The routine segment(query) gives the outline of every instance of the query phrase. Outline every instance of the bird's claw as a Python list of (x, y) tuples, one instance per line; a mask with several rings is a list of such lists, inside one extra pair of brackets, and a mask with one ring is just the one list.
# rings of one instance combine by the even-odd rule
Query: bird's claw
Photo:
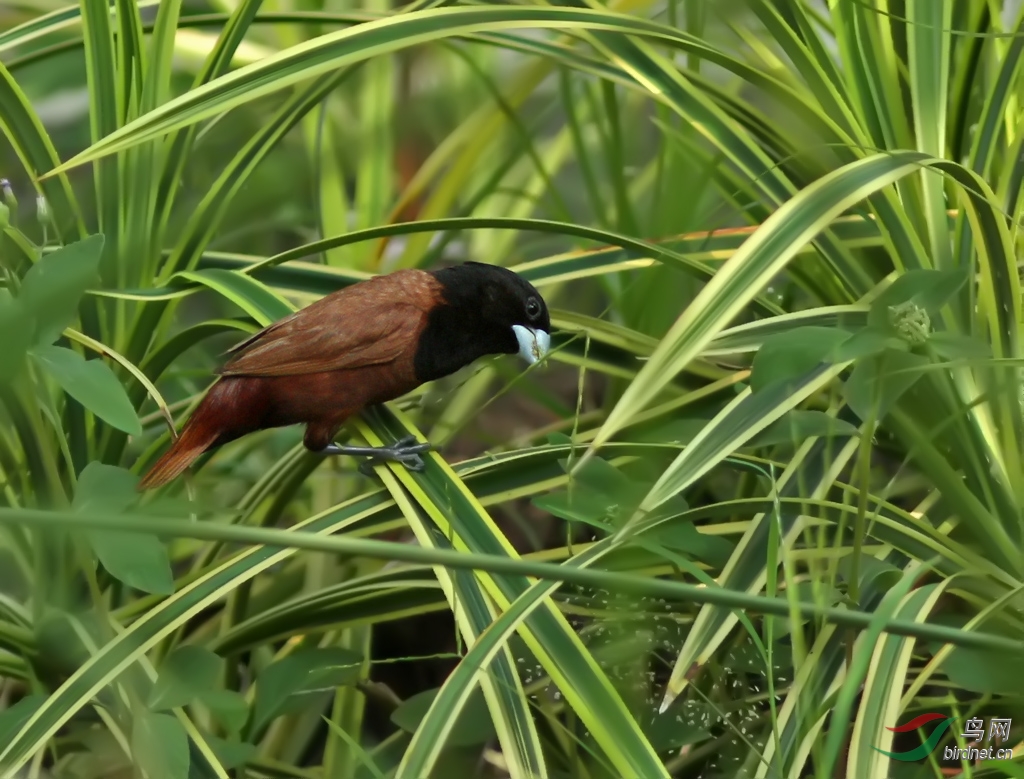
[(421, 457), (416, 454), (411, 454), (392, 457), (372, 457), (361, 463), (358, 467), (359, 472), (364, 475), (370, 477), (374, 475), (374, 465), (384, 462), (396, 462), (405, 466), (408, 470), (416, 472), (422, 471), (424, 467), (424, 463)]
[(425, 464), (420, 454), (429, 451), (432, 447), (430, 443), (417, 443), (415, 436), (409, 435), (390, 445), (378, 448), (376, 453), (358, 466), (359, 472), (367, 476), (373, 476), (373, 466), (380, 462), (396, 462), (401, 464), (411, 471), (418, 472), (423, 470)]

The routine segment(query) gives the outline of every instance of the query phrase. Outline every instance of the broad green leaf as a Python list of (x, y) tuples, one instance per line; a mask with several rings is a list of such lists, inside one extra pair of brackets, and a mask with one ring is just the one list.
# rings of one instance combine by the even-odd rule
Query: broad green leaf
[(828, 361), (838, 345), (850, 337), (849, 332), (839, 329), (809, 326), (767, 337), (752, 361), (750, 383), (752, 390), (756, 392), (775, 383), (784, 383), (799, 378), (822, 363)]
[(22, 725), (47, 701), (47, 696), (38, 694), (31, 694), (23, 697), (8, 707), (0, 713), (0, 743), (5, 743), (18, 732)]
[(127, 533), (104, 531), (91, 531), (89, 536), (92, 547), (104, 568), (113, 576), (129, 586), (151, 594), (165, 595), (174, 592), (174, 582), (166, 549), (155, 536), (141, 536)]
[(110, 367), (101, 359), (88, 360), (73, 350), (57, 346), (38, 346), (30, 352), (38, 364), (73, 398), (98, 417), (117, 429), (134, 436), (141, 435), (142, 429), (137, 413), (130, 403), (125, 390)]
[[(687, 558), (703, 562), (718, 567), (725, 564), (734, 545), (724, 538), (700, 532), (690, 520), (681, 517), (669, 520), (649, 534), (650, 540), (656, 543), (648, 547), (655, 551), (660, 545), (676, 553), (681, 553)], [(665, 556), (671, 561), (671, 557)]]
[(852, 335), (838, 346), (831, 356), (833, 361), (838, 362), (856, 361), (868, 357), (877, 355), (892, 349), (907, 350), (907, 343), (895, 336), (887, 320), (884, 327), (865, 327)]
[(858, 362), (844, 385), (845, 396), (850, 407), (863, 421), (872, 418), (879, 420), (885, 417), (902, 395), (922, 377), (922, 368), (930, 362), (927, 357), (913, 353), (890, 350), (881, 355)]
[(357, 652), (337, 647), (302, 649), (268, 666), (258, 677), (252, 715), (252, 730), (259, 731), (273, 719), (298, 704), (301, 709), (303, 694), (328, 691), (336, 687), (352, 684), (360, 678), (362, 658)]
[(857, 436), (857, 428), (850, 423), (820, 411), (797, 409), (793, 409), (747, 444), (751, 447), (763, 447), (781, 444), (798, 444), (811, 437)]
[(239, 768), (255, 756), (257, 750), (255, 746), (249, 743), (224, 739), (206, 735), (206, 741), (213, 750), (222, 766), (227, 769)]
[(594, 458), (572, 474), (571, 485), (580, 487), (584, 491), (597, 492), (619, 503), (626, 503), (640, 499), (643, 493), (634, 480), (603, 458)]
[(86, 290), (95, 286), (99, 279), (99, 265), (105, 240), (103, 235), (96, 234), (44, 255), (30, 268), (23, 279), (20, 299), (33, 317), (32, 342), (37, 347), (52, 344), (76, 318), (79, 304)]
[(0, 330), (4, 335), (4, 344), (0, 352), (0, 385), (8, 383), (18, 375), (24, 366), (24, 358), (31, 341), (31, 328), (23, 326), (28, 316), (21, 301), (12, 298), (7, 290), (0, 290)]
[(245, 697), (236, 691), (211, 687), (197, 695), (204, 705), (210, 709), (217, 721), (221, 723), (229, 733), (236, 734), (240, 733), (248, 720), (250, 709)]
[(621, 512), (615, 507), (609, 506), (605, 497), (600, 494), (595, 494), (588, 490), (579, 489), (571, 491), (564, 491), (535, 498), (532, 502), (534, 506), (566, 521), (583, 523), (607, 531), (613, 522), (621, 516)]
[(188, 737), (181, 723), (172, 715), (145, 711), (133, 718), (132, 737), (132, 755), (134, 763), (145, 771), (149, 779), (189, 779), (190, 756)]
[(1023, 696), (1024, 692), (1024, 679), (1018, 671), (1020, 659), (1008, 653), (996, 652), (978, 649), (954, 648), (942, 662), (942, 668), (952, 683), (966, 690), (981, 694)]
[(969, 335), (947, 331), (935, 331), (930, 334), (927, 341), (927, 347), (934, 350), (936, 354), (949, 361), (964, 360), (972, 360), (981, 361), (989, 359), (992, 353), (991, 347), (981, 339)]
[(573, 476), (567, 489), (533, 499), (534, 505), (565, 520), (582, 522), (606, 530), (625, 519), (639, 503), (647, 488), (637, 483), (602, 457), (594, 457)]
[(122, 468), (93, 461), (86, 466), (79, 476), (75, 494), (72, 505), (75, 510), (82, 512), (94, 511), (100, 509), (116, 513), (123, 512), (135, 503), (138, 497), (136, 489), (138, 477)]
[[(447, 736), (447, 743), (453, 746), (472, 746), (484, 743), (494, 735), (494, 727), (483, 696), (478, 689), (469, 696)], [(407, 732), (414, 733), (441, 689), (439, 688), (419, 693), (404, 701), (391, 715), (391, 721)]]
[[(174, 581), (169, 558), (163, 542), (153, 535), (100, 530), (90, 530), (88, 536), (92, 547), (103, 566), (111, 575), (130, 586), (152, 594), (168, 594), (174, 591)], [(138, 477), (123, 469), (93, 461), (80, 474), (73, 503), (74, 510), (82, 514), (100, 510), (121, 515), (138, 497), (136, 489)]]
[(943, 271), (927, 269), (912, 269), (900, 275), (872, 302), (869, 317), (869, 323), (877, 327), (885, 327), (888, 323), (888, 308), (912, 302), (934, 315), (954, 296), (966, 282), (967, 276), (964, 271), (957, 269)]
[(221, 658), (203, 647), (192, 645), (184, 645), (174, 649), (160, 666), (158, 679), (150, 693), (148, 706), (153, 711), (161, 711), (184, 706), (196, 698), (206, 699), (207, 694), (217, 692), (216, 687), (223, 662)]
[(953, 269), (946, 271), (935, 271), (935, 277), (921, 287), (910, 299), (932, 314), (938, 314), (941, 308), (958, 294), (967, 282), (969, 273), (963, 269)]

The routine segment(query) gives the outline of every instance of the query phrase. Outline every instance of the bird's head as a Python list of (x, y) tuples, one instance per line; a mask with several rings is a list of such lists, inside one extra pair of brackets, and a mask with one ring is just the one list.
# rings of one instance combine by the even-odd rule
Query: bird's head
[[(545, 356), (550, 346), (551, 323), (548, 308), (543, 298), (533, 285), (521, 276), (503, 267), (472, 262), (467, 262), (460, 267), (469, 285), (477, 287), (479, 291), (480, 312), (484, 320), (494, 328), (495, 335), (504, 334), (493, 342), (494, 353), (517, 354), (530, 364), (537, 362)], [(514, 342), (508, 337), (509, 333), (514, 338)]]
[(549, 351), (551, 326), (549, 311), (543, 298), (533, 285), (519, 275), (503, 267), (475, 262), (468, 262), (432, 272), (443, 287), (444, 302), (431, 329), (445, 341), (453, 356), (457, 350), (464, 365), (485, 354), (517, 354), (530, 364), (540, 361)]

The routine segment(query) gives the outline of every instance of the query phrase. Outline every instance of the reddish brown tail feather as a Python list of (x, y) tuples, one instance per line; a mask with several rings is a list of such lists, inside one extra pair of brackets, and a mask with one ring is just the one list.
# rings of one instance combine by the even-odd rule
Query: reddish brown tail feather
[(220, 430), (210, 411), (209, 394), (202, 402), (186, 423), (179, 436), (168, 451), (164, 453), (143, 477), (138, 486), (139, 491), (160, 487), (178, 476), (209, 448), (218, 438)]

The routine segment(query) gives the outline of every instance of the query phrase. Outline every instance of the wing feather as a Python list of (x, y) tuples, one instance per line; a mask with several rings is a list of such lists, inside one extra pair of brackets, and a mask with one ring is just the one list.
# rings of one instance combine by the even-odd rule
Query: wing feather
[(289, 376), (347, 369), (392, 362), (415, 344), (425, 324), (426, 316), (436, 299), (436, 283), (431, 275), (411, 269), (373, 278), (331, 294), (260, 331), (230, 350), (231, 358), (218, 372), (225, 376)]

